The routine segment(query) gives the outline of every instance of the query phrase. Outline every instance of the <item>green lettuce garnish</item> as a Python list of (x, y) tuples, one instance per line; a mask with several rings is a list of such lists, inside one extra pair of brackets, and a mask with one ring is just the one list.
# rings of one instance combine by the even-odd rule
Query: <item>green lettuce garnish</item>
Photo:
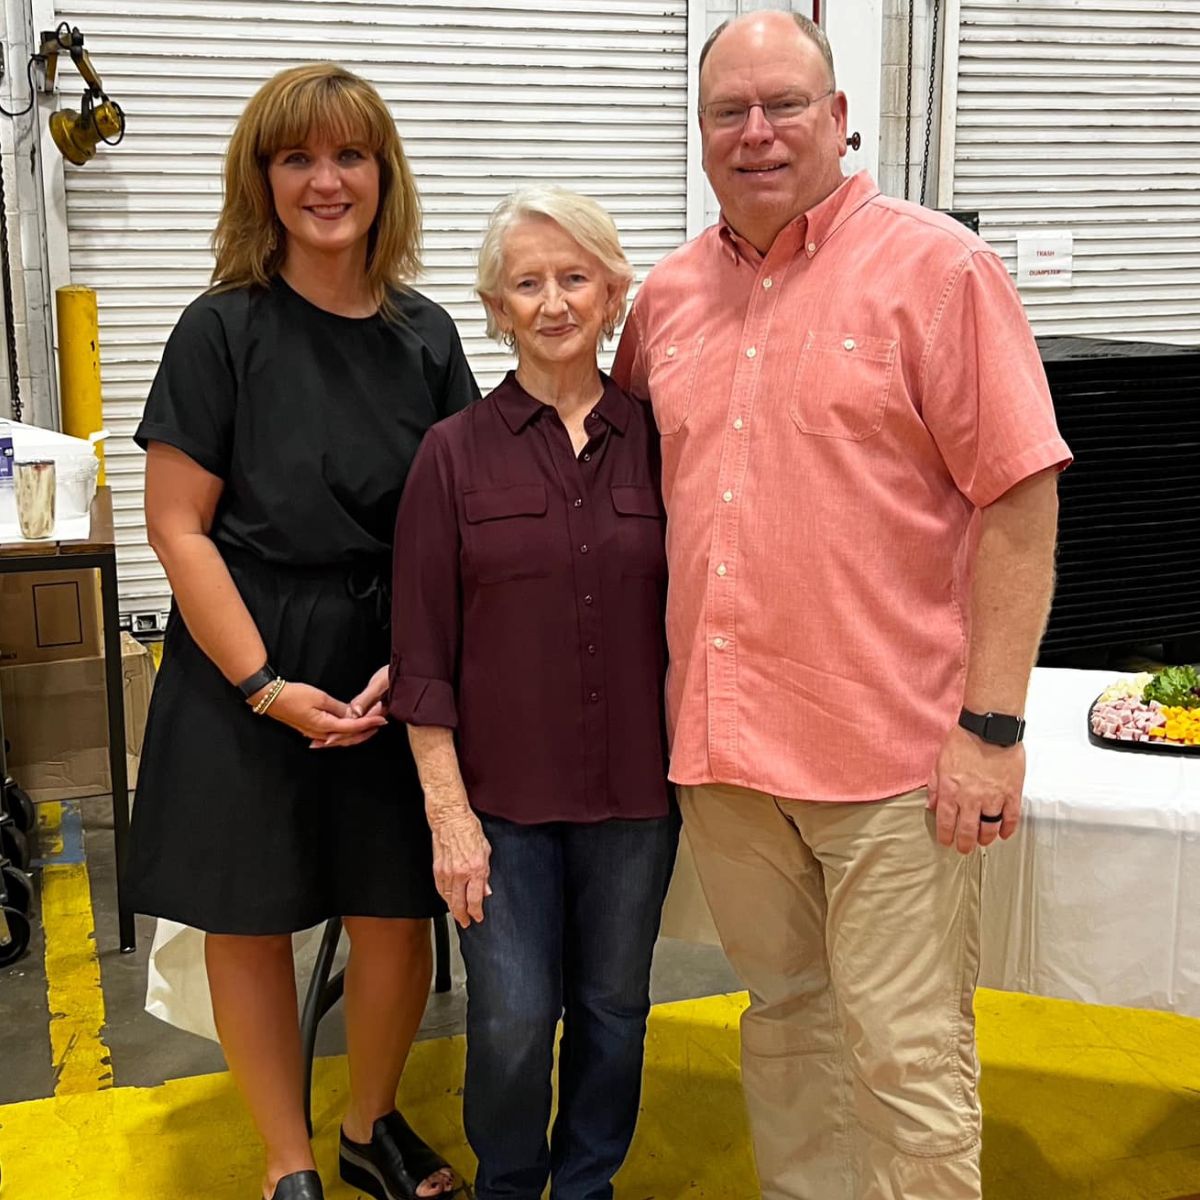
[(1145, 687), (1142, 698), (1145, 703), (1157, 701), (1165, 706), (1174, 707), (1193, 707), (1200, 704), (1200, 675), (1192, 665), (1166, 667), (1157, 672), (1154, 677)]

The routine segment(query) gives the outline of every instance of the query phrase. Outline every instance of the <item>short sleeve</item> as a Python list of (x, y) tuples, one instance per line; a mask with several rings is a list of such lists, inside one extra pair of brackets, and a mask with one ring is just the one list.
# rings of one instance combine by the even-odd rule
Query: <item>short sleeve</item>
[(222, 316), (209, 297), (202, 297), (187, 308), (168, 339), (134, 441), (144, 449), (154, 440), (176, 447), (210, 473), (223, 479), (228, 475), (232, 446), (236, 401), (235, 376)]
[(412, 725), (458, 726), (456, 687), (461, 639), (460, 534), (458, 526), (452, 465), (444, 441), (436, 428), (426, 435), (410, 470), (397, 516), (394, 549), (392, 603), (392, 654), (387, 709), (393, 719)]
[(966, 259), (950, 283), (925, 349), (921, 388), (921, 414), (957, 487), (976, 507), (987, 507), (1019, 482), (1047, 468), (1068, 466), (1072, 453), (1060, 436), (1041, 359), (1019, 297), (1000, 258), (990, 251), (976, 251)]
[(439, 399), (439, 412), (443, 418), (465, 408), (479, 400), (481, 394), (468, 362), (456, 327), (449, 321), (449, 351), (441, 395)]
[(611, 377), (628, 395), (642, 401), (649, 401), (649, 391), (647, 373), (645, 369), (638, 301), (641, 292), (631, 308), (621, 337), (611, 370)]

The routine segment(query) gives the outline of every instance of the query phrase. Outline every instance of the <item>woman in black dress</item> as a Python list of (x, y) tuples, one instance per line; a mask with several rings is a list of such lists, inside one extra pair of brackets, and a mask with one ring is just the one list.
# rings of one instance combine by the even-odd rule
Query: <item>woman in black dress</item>
[(409, 465), (428, 426), (479, 396), (451, 320), (440, 307), (401, 284), (419, 268), (420, 204), (391, 116), (372, 86), (331, 63), (283, 71), (253, 97), (233, 133), (225, 169), (225, 200), (216, 233), (214, 287), (188, 307), (169, 339), (136, 439), (147, 449), (146, 510), (150, 541), (168, 573), (175, 599), (148, 724), (131, 839), (129, 876), (138, 910), (203, 928), (215, 1019), (227, 1061), (267, 1147), (264, 1197), (310, 1200), (322, 1196), (302, 1108), (302, 1064), (290, 934), (336, 915), (344, 918), (351, 944), (345, 996), (351, 1094), (340, 1141), (342, 1177), (379, 1200), (453, 1194), (456, 1178), (394, 1111), (397, 1083), (426, 1002), (432, 970), (429, 919), (444, 910), (434, 884), (420, 788), (403, 736), (385, 725), (388, 597), (394, 518)]

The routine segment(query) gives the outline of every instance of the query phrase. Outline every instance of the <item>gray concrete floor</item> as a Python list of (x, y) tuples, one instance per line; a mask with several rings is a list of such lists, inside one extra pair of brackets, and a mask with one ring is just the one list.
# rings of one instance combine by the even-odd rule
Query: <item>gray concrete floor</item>
[[(138, 917), (138, 950), (123, 956), (118, 948), (111, 809), (107, 796), (83, 802), (86, 851), (107, 1020), (104, 1038), (110, 1052), (117, 1086), (152, 1086), (169, 1079), (224, 1070), (224, 1063), (218, 1045), (173, 1028), (144, 1012), (147, 961), (154, 930), (154, 920)], [(51, 1095), (55, 1084), (50, 1057), (43, 944), (40, 923), (36, 922), (30, 952), (20, 963), (0, 972), (0, 1104)], [(663, 938), (657, 945), (650, 992), (655, 1003), (735, 991), (740, 986), (719, 949)], [(431, 995), (419, 1038), (442, 1037), (462, 1032), (465, 1009), (464, 968), (452, 933), (452, 991)], [(317, 1054), (328, 1055), (344, 1053), (344, 1030), (339, 1006), (328, 1015), (319, 1031)]]

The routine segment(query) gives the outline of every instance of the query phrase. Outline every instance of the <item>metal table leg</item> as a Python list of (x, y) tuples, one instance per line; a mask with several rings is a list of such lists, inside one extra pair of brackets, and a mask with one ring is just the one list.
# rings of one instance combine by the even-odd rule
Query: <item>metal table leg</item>
[(128, 905), (125, 894), (126, 847), (130, 818), (126, 750), (126, 735), (123, 690), (123, 662), (120, 636), (117, 581), (115, 556), (109, 554), (100, 566), (101, 580), (108, 733), (120, 946), (122, 953), (132, 953), (136, 948), (134, 913)]
[(445, 993), (451, 991), (449, 928), (450, 916), (440, 916), (433, 919), (435, 947), (435, 981), (434, 988), (437, 993)]

